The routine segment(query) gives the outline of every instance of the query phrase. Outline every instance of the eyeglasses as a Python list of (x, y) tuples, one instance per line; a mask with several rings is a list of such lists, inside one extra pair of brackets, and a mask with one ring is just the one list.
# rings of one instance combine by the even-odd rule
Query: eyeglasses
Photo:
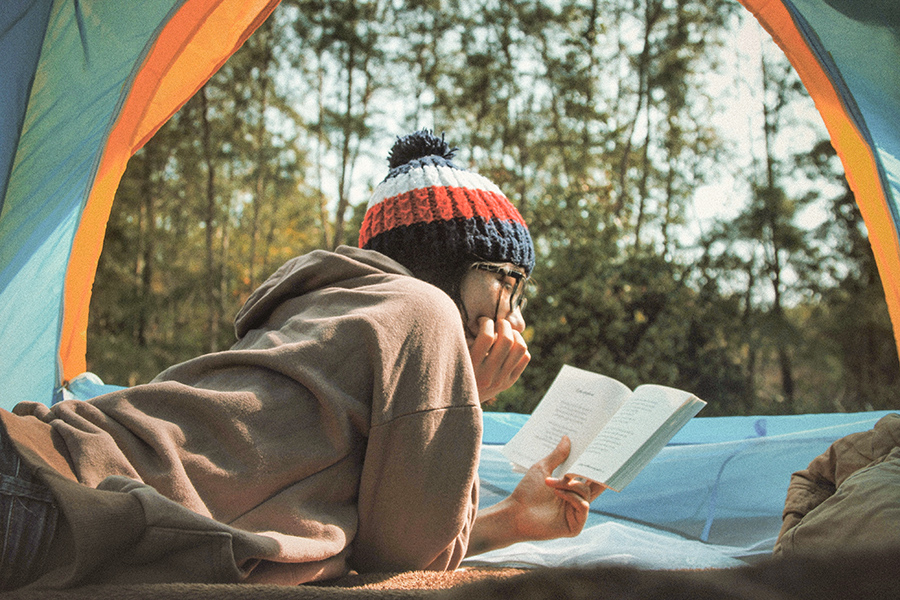
[[(529, 278), (524, 273), (498, 265), (491, 263), (478, 262), (471, 265), (471, 268), (477, 270), (498, 274), (502, 276), (501, 283), (502, 284), (500, 296), (498, 297), (497, 312), (498, 314), (500, 304), (504, 297), (508, 297), (509, 307), (510, 312), (514, 312), (517, 309), (524, 310), (528, 300), (525, 296), (526, 285)], [(509, 283), (509, 279), (513, 279), (513, 283)]]

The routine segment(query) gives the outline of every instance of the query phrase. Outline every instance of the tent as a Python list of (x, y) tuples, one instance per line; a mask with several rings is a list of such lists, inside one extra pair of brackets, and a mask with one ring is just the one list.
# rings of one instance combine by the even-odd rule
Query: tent
[[(663, 569), (721, 568), (752, 564), (770, 556), (780, 528), (787, 487), (791, 474), (823, 452), (835, 439), (870, 428), (888, 412), (877, 412), (758, 417), (694, 417), (628, 486), (619, 493), (606, 491), (592, 504), (586, 528), (577, 538), (517, 544), (467, 559), (463, 565), (576, 567), (599, 564), (625, 564), (642, 568)], [(524, 414), (485, 413), (484, 443), (479, 471), (483, 506), (488, 506), (509, 495), (522, 475), (514, 473), (500, 450), (527, 418)]]
[(784, 52), (800, 76), (824, 121), (833, 145), (842, 161), (848, 181), (864, 218), (881, 279), (897, 342), (900, 346), (900, 199), (900, 70), (900, 10), (895, 0), (872, 0), (864, 3), (846, 0), (740, 0), (756, 17)]
[[(278, 0), (144, 0), (140, 2), (105, 2), (101, 0), (2, 0), (0, 14), (0, 244), (0, 406), (7, 408), (24, 399), (50, 404), (62, 397), (64, 389), (83, 399), (102, 389), (83, 377), (90, 293), (114, 192), (129, 158), (228, 58), (276, 6)], [(649, 566), (725, 566), (770, 550), (789, 475), (842, 435), (870, 428), (882, 413), (694, 419), (622, 495), (603, 495), (592, 518), (588, 545)], [(740, 0), (780, 45), (800, 75), (823, 118), (867, 224), (895, 331), (900, 346), (900, 68), (900, 13), (894, 0)], [(521, 423), (525, 415), (489, 416), (481, 470), (487, 504), (495, 494), (505, 494), (516, 482), (496, 450)], [(551, 564), (560, 553), (570, 562), (579, 547), (567, 541), (561, 552), (552, 545), (534, 549), (517, 547), (485, 560)], [(768, 473), (748, 497), (746, 483)], [(646, 548), (659, 548), (648, 560)]]
[(63, 383), (85, 370), (86, 333), (91, 289), (114, 193), (129, 158), (213, 75), (277, 5), (277, 0), (143, 0), (139, 2), (108, 2), (93, 0), (4, 0), (0, 5), (0, 162), (0, 366), (0, 389), (4, 390), (0, 406), (9, 408), (22, 399), (50, 403), (61, 397)]

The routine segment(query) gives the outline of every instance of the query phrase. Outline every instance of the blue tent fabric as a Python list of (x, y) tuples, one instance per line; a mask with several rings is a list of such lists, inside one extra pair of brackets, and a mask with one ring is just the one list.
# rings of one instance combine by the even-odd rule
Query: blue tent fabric
[[(19, 400), (35, 400), (49, 404), (60, 397), (59, 348), (62, 324), (64, 282), (74, 237), (110, 131), (134, 73), (160, 24), (172, 10), (172, 1), (143, 2), (126, 10), (117, 4), (4, 0), (0, 15), (0, 46), (4, 50), (0, 82), (10, 96), (15, 122), (6, 123), (0, 134), (0, 185), (2, 208), (0, 215), (0, 341), (0, 383), (5, 391), (0, 406), (8, 409)], [(65, 75), (65, 81), (56, 81), (51, 77)]]
[(24, 399), (49, 404), (61, 399), (64, 383), (86, 369), (85, 350), (90, 292), (103, 240), (104, 228), (119, 179), (130, 156), (204, 83), (274, 9), (279, 0), (143, 0), (139, 2), (111, 2), (103, 0), (1, 0), (0, 11), (0, 289), (0, 407), (8, 409)]
[(843, 100), (865, 139), (878, 156), (883, 188), (888, 198), (888, 206), (895, 228), (900, 227), (900, 122), (897, 112), (900, 107), (900, 70), (896, 64), (886, 64), (876, 57), (900, 57), (900, 5), (894, 0), (870, 0), (863, 2), (847, 0), (791, 0), (784, 2), (803, 29), (811, 47), (818, 52), (822, 64), (835, 84)]
[[(769, 557), (781, 525), (781, 517), (791, 473), (803, 469), (840, 437), (869, 429), (889, 411), (878, 412), (736, 417), (697, 417), (689, 422), (623, 492), (606, 491), (593, 503), (587, 527), (578, 538), (516, 545), (467, 560), (465, 564), (548, 566), (575, 566), (604, 563), (630, 564), (650, 568), (707, 568), (736, 566)], [(484, 443), (479, 471), (482, 487), (481, 506), (488, 506), (509, 495), (522, 476), (513, 471), (500, 449), (527, 419), (527, 415), (486, 412), (484, 420)]]
[(864, 219), (884, 290), (897, 344), (900, 348), (900, 123), (896, 117), (900, 112), (900, 45), (900, 12), (896, 0), (874, 0), (863, 2), (852, 0), (740, 0), (775, 40), (795, 68), (822, 117), (834, 147), (843, 164), (848, 182)]
[(3, 117), (0, 121), (0, 215), (3, 211), (7, 186), (24, 120), (44, 33), (50, 12), (50, 3), (25, 0), (7, 0), (0, 5), (0, 55), (8, 65), (0, 71), (0, 104), (3, 108)]

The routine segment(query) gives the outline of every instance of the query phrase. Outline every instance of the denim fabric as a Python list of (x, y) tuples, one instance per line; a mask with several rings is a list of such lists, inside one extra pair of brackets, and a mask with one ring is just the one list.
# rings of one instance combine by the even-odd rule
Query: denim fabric
[(50, 491), (22, 462), (7, 436), (5, 429), (0, 423), (0, 590), (8, 590), (27, 584), (39, 575), (53, 538), (58, 514), (57, 506)]

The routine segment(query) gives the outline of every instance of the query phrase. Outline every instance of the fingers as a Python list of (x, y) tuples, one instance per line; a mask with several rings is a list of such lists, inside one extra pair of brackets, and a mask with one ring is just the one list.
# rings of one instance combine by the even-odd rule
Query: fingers
[(561, 493), (566, 493), (575, 494), (588, 502), (595, 500), (606, 488), (603, 484), (568, 475), (561, 478), (547, 477), (545, 482), (548, 486)]
[[(596, 499), (606, 488), (603, 484), (580, 477), (567, 474), (560, 478), (549, 476), (545, 478), (545, 483), (556, 491), (559, 496), (567, 500), (572, 493), (588, 503)], [(571, 449), (571, 442), (568, 436), (563, 436), (556, 448), (541, 461), (546, 473), (551, 473), (567, 459)]]
[(591, 481), (589, 482), (590, 490), (589, 500), (592, 501), (596, 499), (600, 494), (608, 488), (604, 485), (596, 482)]
[(504, 318), (496, 322), (483, 316), (479, 321), (477, 336), (468, 345), (482, 401), (512, 386), (521, 375), (530, 360), (530, 355), (523, 337)]
[(567, 535), (571, 537), (577, 536), (583, 529), (587, 521), (590, 510), (590, 506), (589, 502), (574, 493), (562, 492), (558, 490), (554, 490), (557, 496), (564, 501), (567, 508), (563, 511), (567, 530)]
[(495, 373), (494, 382), (495, 386), (511, 386), (518, 378), (530, 360), (530, 355), (527, 350), (527, 345), (519, 332), (513, 329), (509, 322), (501, 319), (496, 325), (496, 336), (485, 361), (486, 367)]
[(559, 494), (563, 494), (571, 496), (575, 496), (588, 503), (592, 498), (592, 493), (590, 485), (588, 482), (567, 475), (561, 478), (547, 477), (545, 483)]
[[(567, 459), (571, 449), (571, 442), (569, 436), (563, 436), (558, 444), (551, 453), (542, 459), (539, 463), (544, 471), (549, 474), (553, 472), (558, 467)], [(557, 481), (562, 481), (562, 479), (558, 480), (551, 478)]]
[(478, 329), (476, 337), (469, 342), (469, 349), (473, 362), (476, 366), (483, 364), (495, 340), (495, 332), (494, 321), (486, 317), (481, 317), (478, 322)]
[(579, 478), (567, 475), (562, 478), (547, 477), (544, 482), (552, 489), (556, 497), (567, 507), (563, 512), (569, 536), (574, 536), (581, 532), (588, 519), (591, 502), (605, 489), (602, 485)]
[(582, 496), (575, 492), (562, 490), (554, 488), (554, 492), (556, 496), (564, 501), (574, 509), (576, 515), (584, 515), (585, 520), (591, 504)]

